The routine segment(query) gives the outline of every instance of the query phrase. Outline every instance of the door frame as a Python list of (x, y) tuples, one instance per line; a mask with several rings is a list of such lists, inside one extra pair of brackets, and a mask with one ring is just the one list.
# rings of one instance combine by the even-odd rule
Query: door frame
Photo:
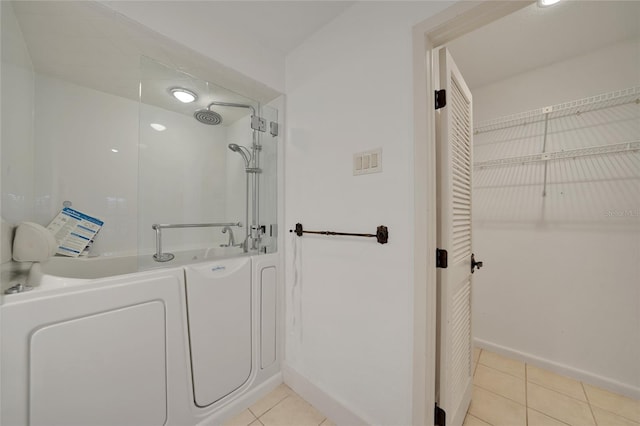
[(433, 425), (435, 400), (436, 369), (436, 312), (437, 304), (435, 255), (436, 251), (436, 208), (437, 204), (436, 195), (436, 152), (434, 91), (438, 84), (434, 66), (435, 49), (456, 38), (482, 27), (535, 2), (534, 0), (512, 1), (498, 1), (484, 0), (479, 2), (461, 1), (414, 26), (412, 31), (413, 73), (414, 149), (414, 240), (413, 254), (414, 274), (413, 297), (414, 303), (413, 346), (412, 425)]

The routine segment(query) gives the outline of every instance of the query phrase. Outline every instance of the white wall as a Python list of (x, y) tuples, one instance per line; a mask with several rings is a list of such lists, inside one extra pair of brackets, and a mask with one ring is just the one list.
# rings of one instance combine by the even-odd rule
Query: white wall
[(33, 220), (34, 162), (33, 122), (34, 104), (34, 75), (31, 60), (17, 20), (10, 2), (2, 2), (2, 20), (1, 51), (2, 56), (1, 83), (2, 120), (1, 133), (2, 149), (1, 170), (2, 206), (1, 215), (7, 226), (3, 223), (1, 253), (3, 263), (10, 260), (11, 232), (9, 227), (20, 222)]
[[(140, 160), (135, 170), (139, 172), (138, 185), (139, 200), (140, 254), (155, 252), (155, 233), (150, 226), (155, 223), (203, 223), (237, 221), (242, 215), (227, 215), (227, 127), (202, 124), (190, 116), (143, 104), (140, 111)], [(219, 228), (194, 228), (190, 229), (171, 229), (163, 231), (163, 248), (169, 252), (184, 248), (209, 247), (225, 243), (227, 238)], [(150, 127), (150, 123), (161, 123), (168, 128), (160, 133)]]
[(638, 73), (638, 64), (640, 60), (640, 53), (637, 38), (611, 45), (585, 55), (574, 57), (550, 66), (539, 68), (530, 72), (486, 86), (472, 89), (475, 107), (474, 116), (476, 123), (489, 119), (581, 98), (637, 85), (639, 80)]
[[(474, 336), (483, 345), (586, 381), (640, 398), (640, 291), (638, 287), (640, 244), (640, 153), (632, 153), (549, 162), (547, 196), (542, 198), (544, 164), (520, 165), (474, 171), (474, 252), (486, 266), (474, 276)], [(639, 40), (629, 40), (583, 56), (577, 57), (494, 84), (473, 90), (476, 122), (639, 85), (640, 53)], [(640, 113), (636, 104), (550, 121), (547, 150), (555, 151), (636, 140), (640, 134)], [(475, 135), (475, 161), (540, 152), (544, 127), (540, 124)], [(615, 211), (632, 213), (622, 215), (608, 214)]]
[[(136, 102), (41, 75), (36, 75), (35, 138), (35, 195), (36, 222), (46, 226), (61, 209), (64, 200), (71, 201), (74, 208), (102, 219), (105, 224), (97, 237), (92, 252), (98, 254), (135, 252), (137, 245), (137, 225), (138, 106)], [(120, 151), (115, 154), (112, 149)]]
[[(176, 1), (168, 1), (156, 2), (151, 8), (146, 1), (101, 1), (104, 5), (144, 25), (149, 28), (223, 64), (279, 91), (284, 91), (284, 54), (272, 48), (248, 33), (244, 33), (234, 28), (227, 22), (219, 22), (220, 17), (235, 16), (233, 4), (228, 10), (224, 1), (215, 6), (222, 12), (215, 15), (215, 9), (207, 2), (190, 2), (185, 6), (184, 2)], [(246, 19), (254, 19), (251, 15)]]
[[(390, 236), (387, 246), (361, 238), (286, 235), (287, 366), (368, 424), (411, 424), (413, 293), (413, 236), (412, 43), (411, 34), (412, 26), (446, 7), (446, 2), (363, 2), (355, 5), (314, 35), (286, 58), (287, 111), (285, 222), (288, 229), (300, 221), (307, 229), (373, 233), (378, 225), (388, 225)], [(355, 152), (382, 147), (382, 173), (353, 177), (352, 156)], [(294, 271), (294, 257), (299, 267)]]
[[(155, 234), (151, 227), (152, 223), (194, 223), (239, 220), (244, 213), (227, 214), (226, 194), (240, 192), (227, 187), (227, 132), (225, 126), (209, 126), (199, 123), (193, 117), (144, 104), (140, 108), (137, 102), (41, 75), (36, 75), (35, 165), (35, 220), (46, 226), (62, 207), (63, 200), (71, 200), (74, 208), (101, 218), (105, 223), (92, 249), (93, 254), (151, 253), (155, 251)], [(217, 229), (168, 230), (163, 233), (164, 248), (168, 250), (216, 245), (226, 242), (226, 236)], [(149, 123), (161, 123), (168, 128), (162, 132), (152, 130)], [(244, 170), (237, 172), (236, 180), (244, 177)], [(244, 192), (244, 180), (239, 188)]]

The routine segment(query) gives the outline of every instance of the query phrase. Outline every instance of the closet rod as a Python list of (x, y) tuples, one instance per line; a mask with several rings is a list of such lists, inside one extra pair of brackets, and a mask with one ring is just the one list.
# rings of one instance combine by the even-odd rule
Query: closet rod
[(477, 125), (474, 130), (474, 134), (488, 132), (543, 121), (546, 113), (552, 119), (580, 113), (632, 103), (640, 103), (640, 86), (635, 86), (630, 88), (598, 95), (578, 100), (572, 101), (506, 116), (483, 122)]
[(498, 159), (474, 163), (474, 168), (482, 168), (539, 162), (572, 158), (576, 158), (586, 156), (620, 153), (640, 150), (640, 140), (637, 140), (628, 142), (569, 150), (564, 151), (550, 152), (517, 157)]

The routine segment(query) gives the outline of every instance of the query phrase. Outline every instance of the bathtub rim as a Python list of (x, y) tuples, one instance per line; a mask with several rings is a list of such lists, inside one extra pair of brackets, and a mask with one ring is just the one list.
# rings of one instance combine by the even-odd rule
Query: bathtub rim
[[(228, 254), (205, 258), (197, 256), (216, 248), (211, 248), (175, 251), (180, 257), (176, 256), (178, 261), (162, 262), (156, 262), (152, 260), (151, 254), (145, 255), (123, 254), (72, 258), (63, 256), (55, 256), (43, 263), (37, 262), (8, 262), (3, 266), (1, 305), (59, 294), (68, 291), (79, 291), (89, 287), (93, 288), (111, 279), (149, 272), (157, 272), (179, 268), (186, 266), (235, 258), (258, 256), (266, 255), (261, 253), (232, 252)], [(113, 274), (83, 278), (51, 273), (47, 273), (46, 266), (47, 262), (53, 262), (63, 264), (68, 263), (71, 268), (74, 263), (94, 263), (98, 264), (102, 261), (111, 263), (116, 262), (128, 263), (131, 269), (120, 271)], [(4, 291), (17, 283), (26, 284), (32, 286), (32, 290), (13, 294), (5, 294)], [(194, 255), (198, 258), (185, 259)]]

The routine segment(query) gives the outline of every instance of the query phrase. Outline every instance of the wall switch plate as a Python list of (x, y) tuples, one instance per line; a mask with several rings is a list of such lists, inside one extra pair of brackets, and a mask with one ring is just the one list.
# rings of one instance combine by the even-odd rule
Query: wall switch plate
[(356, 153), (353, 157), (353, 176), (358, 175), (382, 172), (382, 150), (380, 147), (379, 149)]

